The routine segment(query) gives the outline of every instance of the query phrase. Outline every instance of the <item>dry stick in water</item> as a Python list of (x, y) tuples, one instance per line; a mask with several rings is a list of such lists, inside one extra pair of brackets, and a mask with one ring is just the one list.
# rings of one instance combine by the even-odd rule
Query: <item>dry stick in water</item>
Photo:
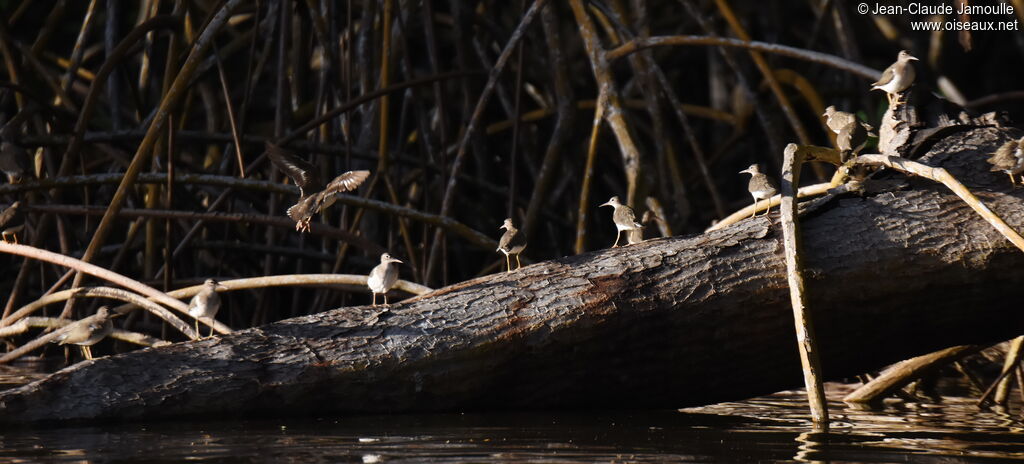
[(902, 387), (951, 361), (956, 360), (980, 350), (982, 346), (972, 345), (961, 345), (952, 347), (906, 360), (901, 362), (846, 396), (843, 401), (849, 403), (875, 403), (883, 398), (899, 391)]
[[(1008, 400), (1009, 394), (1012, 388), (1011, 378), (1007, 374), (1016, 370), (1024, 353), (1024, 336), (1015, 338), (1012, 342), (1009, 349), (1005, 356), (1003, 370), (1007, 375), (998, 384), (993, 399), (993, 403), (1005, 406)], [(1019, 384), (1020, 388), (1024, 391), (1024, 384)]]
[(816, 338), (812, 319), (807, 307), (807, 299), (804, 287), (799, 225), (796, 212), (797, 208), (796, 188), (804, 159), (797, 151), (797, 145), (791, 143), (785, 148), (781, 181), (781, 221), (785, 251), (785, 260), (798, 345), (804, 376), (806, 391), (811, 410), (811, 416), (815, 429), (828, 430), (829, 422), (827, 403), (824, 390)]

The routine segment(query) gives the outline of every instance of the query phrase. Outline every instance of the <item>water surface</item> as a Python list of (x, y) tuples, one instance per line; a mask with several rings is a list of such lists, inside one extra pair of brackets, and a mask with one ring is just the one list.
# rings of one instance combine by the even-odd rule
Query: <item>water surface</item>
[(0, 436), (0, 462), (134, 462), (153, 463), (194, 461), (217, 462), (403, 462), (567, 463), (612, 462), (907, 462), (948, 463), (1024, 461), (1024, 424), (1019, 415), (1020, 403), (1013, 404), (1012, 414), (978, 409), (972, 398), (948, 397), (929, 403), (889, 402), (882, 410), (868, 411), (852, 409), (838, 401), (845, 389), (833, 385), (829, 390), (832, 430), (828, 435), (810, 433), (809, 415), (801, 392), (785, 392), (750, 400), (676, 411), (535, 412), (328, 417), (302, 419), (144, 423), (37, 429), (4, 430)]

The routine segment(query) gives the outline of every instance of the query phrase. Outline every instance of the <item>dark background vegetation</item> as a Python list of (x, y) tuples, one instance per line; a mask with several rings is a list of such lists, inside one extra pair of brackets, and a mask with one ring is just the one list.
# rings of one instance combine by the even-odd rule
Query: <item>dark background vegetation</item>
[[(437, 241), (443, 197), (467, 127), (493, 66), (533, 1), (265, 0), (241, 3), (208, 49), (143, 168), (143, 173), (211, 174), (227, 182), (241, 176), (228, 109), (233, 111), (247, 179), (289, 182), (265, 160), (263, 141), (279, 140), (309, 121), (360, 96), (407, 81), (461, 71), (431, 83), (394, 89), (298, 136), (284, 145), (320, 167), (326, 179), (349, 169), (370, 169), (374, 176), (353, 194), (430, 216), (425, 221), (378, 207), (365, 208), (339, 203), (317, 220), (369, 240), (405, 261), (401, 277), (435, 287), (503, 269), (504, 259), (490, 247), (450, 231)], [(125, 173), (170, 83), (220, 2), (176, 0), (1, 0), (0, 110), (5, 121), (26, 112), (10, 139), (27, 148), (41, 179), (88, 175), (60, 188), (7, 190), (0, 204), (19, 199), (31, 206), (29, 244), (81, 257), (119, 180), (97, 183), (95, 175)], [(507, 62), (464, 150), (449, 217), (496, 240), (505, 216), (528, 228), (531, 242), (523, 258), (538, 261), (609, 246), (615, 238), (609, 209), (596, 207), (614, 194), (626, 199), (628, 170), (609, 124), (599, 127), (580, 244), (577, 228), (598, 88), (570, 0), (548, 0)], [(640, 154), (633, 204), (640, 216), (654, 198), (671, 234), (695, 234), (750, 201), (740, 170), (757, 161), (774, 177), (786, 142), (800, 142), (797, 131), (746, 49), (678, 45), (652, 49), (609, 62), (626, 123)], [(733, 15), (750, 39), (826, 52), (882, 71), (903, 48), (919, 57), (916, 95), (938, 92), (976, 112), (1006, 111), (1013, 120), (1022, 119), (1024, 32), (927, 33), (911, 31), (910, 21), (937, 18), (860, 15), (851, 1), (604, 0), (582, 2), (606, 50), (635, 35), (740, 35), (728, 18)], [(178, 181), (170, 193), (162, 182), (135, 184), (93, 263), (160, 287), (177, 288), (213, 276), (223, 279), (274, 274), (333, 272), (363, 274), (376, 264), (380, 251), (319, 233), (300, 235), (287, 223), (271, 225), (252, 221), (206, 221), (188, 236), (199, 220), (169, 212), (226, 212), (282, 219), (297, 195), (245, 187)], [(810, 144), (831, 145), (820, 117), (822, 105), (833, 104), (876, 123), (886, 106), (883, 92), (869, 92), (870, 81), (821, 63), (765, 54)], [(237, 328), (344, 305), (369, 303), (369, 294), (306, 288), (236, 292), (228, 296), (221, 319)], [(7, 313), (49, 291), (66, 270), (9, 256), (0, 258), (0, 292)], [(112, 50), (140, 23), (159, 14), (177, 17), (177, 27), (159, 29), (132, 44), (97, 97), (80, 150), (66, 158), (74, 126), (97, 73)], [(657, 73), (686, 109), (688, 127), (682, 125)], [(166, 262), (164, 249), (185, 243), (182, 251)], [(1021, 14), (972, 19), (1013, 22)], [(708, 170), (702, 176), (691, 134)], [(161, 210), (144, 218), (130, 213), (141, 209)], [(223, 63), (226, 97), (214, 55)], [(92, 313), (90, 304), (78, 303), (80, 315)], [(659, 235), (651, 222), (646, 236)]]

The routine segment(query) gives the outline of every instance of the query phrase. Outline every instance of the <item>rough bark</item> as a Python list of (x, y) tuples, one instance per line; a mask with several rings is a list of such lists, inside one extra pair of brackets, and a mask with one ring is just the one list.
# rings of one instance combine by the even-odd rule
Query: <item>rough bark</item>
[[(127, 419), (222, 415), (429, 411), (520, 408), (673, 408), (743, 398), (801, 386), (778, 224), (774, 217), (750, 219), (709, 234), (661, 239), (542, 262), (509, 274), (501, 272), (392, 305), (389, 311), (357, 306), (288, 320), (208, 340), (147, 349), (81, 363), (34, 383), (0, 394), (0, 422), (79, 419)], [(816, 321), (825, 378), (842, 378), (948, 346), (1000, 341), (1024, 333), (1024, 314), (1019, 309), (1020, 282), (1024, 281), (1024, 256), (943, 187), (912, 178), (911, 189), (868, 197), (836, 198), (802, 220), (809, 307)], [(1010, 135), (995, 129), (974, 129), (940, 140), (922, 161), (948, 169), (1018, 230), (1024, 222), (1024, 190), (1013, 190), (1002, 173), (990, 173), (983, 158)]]

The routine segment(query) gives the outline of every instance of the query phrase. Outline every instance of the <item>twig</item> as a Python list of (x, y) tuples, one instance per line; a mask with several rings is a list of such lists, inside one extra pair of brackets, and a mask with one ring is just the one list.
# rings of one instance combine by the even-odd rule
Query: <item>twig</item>
[(873, 154), (859, 156), (853, 160), (854, 164), (873, 166), (883, 166), (903, 172), (912, 174), (941, 183), (951, 190), (1013, 244), (1024, 252), (1024, 238), (1014, 230), (1001, 218), (986, 206), (961, 183), (942, 167), (932, 167), (921, 163), (897, 156)]
[[(200, 335), (193, 331), (192, 327), (163, 307), (158, 305), (136, 293), (110, 287), (80, 287), (80, 288), (61, 291), (50, 294), (20, 308), (9, 317), (0, 322), (0, 327), (9, 326), (33, 313), (44, 306), (58, 302), (65, 301), (70, 298), (80, 298), (84, 297), (114, 299), (132, 303), (136, 307), (141, 307), (167, 322), (190, 339), (198, 339)], [(231, 333), (229, 329), (222, 333)]]
[(901, 389), (912, 381), (940, 368), (950, 361), (959, 359), (979, 351), (983, 347), (975, 345), (963, 345), (948, 348), (900, 362), (885, 372), (846, 396), (843, 401), (849, 403), (875, 403)]
[(38, 260), (48, 262), (73, 269), (80, 273), (88, 274), (124, 287), (150, 298), (157, 302), (183, 313), (187, 312), (187, 305), (171, 297), (166, 294), (135, 280), (92, 264), (67, 256), (62, 255), (45, 250), (25, 245), (4, 243), (0, 242), (0, 252), (29, 257)]
[(1012, 385), (1009, 374), (1013, 373), (1019, 364), (1024, 353), (1024, 336), (1016, 338), (1011, 342), (1010, 347), (1005, 356), (1004, 363), (998, 380), (993, 383), (982, 395), (979, 400), (979, 405), (984, 403), (988, 395), (992, 393), (993, 387), (995, 387), (995, 394), (993, 397), (993, 403), (999, 405), (1006, 405)]
[(675, 36), (660, 36), (637, 38), (625, 43), (614, 49), (608, 51), (607, 56), (608, 60), (614, 60), (646, 48), (665, 46), (711, 46), (743, 48), (790, 57), (825, 65), (848, 72), (868, 80), (876, 80), (880, 77), (881, 72), (872, 68), (829, 54), (779, 44), (712, 36), (690, 35), (677, 35)]
[(804, 286), (801, 240), (797, 211), (797, 190), (803, 159), (797, 152), (797, 145), (791, 143), (785, 148), (781, 181), (781, 222), (791, 303), (793, 311), (797, 341), (803, 370), (807, 397), (810, 404), (812, 421), (816, 429), (829, 430), (829, 419), (826, 398), (824, 392), (818, 349), (812, 318), (807, 308), (808, 302)]
[(590, 193), (597, 146), (597, 141), (604, 114), (605, 92), (599, 91), (588, 147), (588, 151), (581, 184), (576, 228), (575, 253), (579, 254), (585, 252), (586, 236), (586, 227), (587, 217), (590, 205)]

